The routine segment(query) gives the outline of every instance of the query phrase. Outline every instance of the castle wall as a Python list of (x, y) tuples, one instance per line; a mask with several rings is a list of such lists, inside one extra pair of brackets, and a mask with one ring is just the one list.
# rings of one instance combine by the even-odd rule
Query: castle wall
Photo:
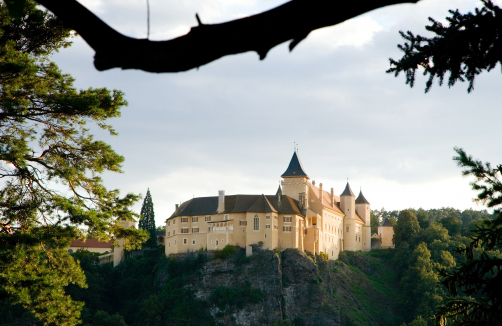
[(364, 225), (366, 226), (363, 226), (363, 234), (362, 238), (363, 244), (362, 250), (366, 252), (371, 250), (371, 228), (372, 227)]

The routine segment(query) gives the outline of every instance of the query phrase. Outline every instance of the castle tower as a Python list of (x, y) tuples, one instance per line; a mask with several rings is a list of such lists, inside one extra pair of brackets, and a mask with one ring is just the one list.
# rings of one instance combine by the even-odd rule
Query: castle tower
[[(114, 267), (118, 265), (123, 260), (124, 256), (124, 243), (125, 239), (121, 238), (119, 239), (118, 240), (118, 245), (114, 247), (113, 254), (113, 260), (114, 258), (113, 265)], [(127, 220), (124, 218), (119, 221), (120, 226), (124, 228), (129, 228), (133, 227), (134, 229), (136, 222), (133, 220)]]
[(343, 238), (344, 243), (343, 248), (347, 251), (356, 251), (355, 235), (356, 231), (355, 210), (355, 196), (352, 191), (348, 182), (345, 189), (340, 196), (340, 207), (342, 211), (345, 215), (344, 222)]
[(356, 212), (360, 218), (364, 221), (364, 224), (362, 230), (363, 247), (363, 251), (371, 251), (371, 225), (370, 214), (371, 212), (370, 207), (370, 203), (366, 199), (361, 190), (359, 195), (355, 201), (355, 206)]
[(281, 176), (284, 180), (281, 182), (282, 188), (282, 194), (286, 195), (299, 201), (300, 203), (300, 207), (305, 211), (308, 207), (308, 190), (307, 186), (309, 177), (305, 172), (298, 155), (297, 151), (295, 151), (287, 169)]

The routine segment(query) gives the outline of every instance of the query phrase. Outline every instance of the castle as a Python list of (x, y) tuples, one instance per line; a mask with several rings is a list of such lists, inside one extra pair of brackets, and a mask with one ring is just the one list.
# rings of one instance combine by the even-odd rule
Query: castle
[[(218, 196), (194, 198), (176, 206), (175, 212), (166, 220), (165, 247), (166, 255), (202, 249), (212, 250), (223, 249), (227, 244), (245, 247), (248, 255), (252, 254), (252, 245), (260, 245), (265, 249), (288, 248), (296, 248), (318, 254), (322, 252), (329, 255), (329, 259), (337, 259), (340, 251), (369, 251), (371, 247), (370, 214), (370, 204), (360, 191), (357, 199), (348, 184), (340, 196), (335, 196), (332, 187), (330, 192), (324, 191), (322, 182), (316, 187), (315, 180), (311, 182), (302, 165), (296, 150), (287, 169), (282, 175), (282, 181), (275, 195), (225, 195), (224, 191), (219, 191)], [(392, 232), (381, 232), (382, 243), (392, 243)]]

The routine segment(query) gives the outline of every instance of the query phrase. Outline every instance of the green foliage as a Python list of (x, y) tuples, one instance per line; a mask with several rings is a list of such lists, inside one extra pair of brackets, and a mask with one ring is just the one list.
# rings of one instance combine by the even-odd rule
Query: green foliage
[(124, 230), (115, 219), (130, 219), (135, 215), (129, 208), (139, 198), (131, 193), (120, 199), (118, 190), (109, 190), (104, 187), (100, 175), (106, 171), (119, 172), (124, 158), (114, 152), (110, 146), (101, 141), (94, 140), (86, 126), (91, 123), (115, 135), (113, 128), (107, 123), (108, 119), (120, 116), (120, 108), (126, 104), (121, 91), (110, 91), (105, 88), (82, 90), (75, 89), (71, 76), (62, 73), (48, 58), (58, 49), (69, 45), (70, 30), (52, 15), (37, 8), (33, 1), (27, 1), (20, 22), (9, 16), (5, 1), (0, 5), (0, 176), (4, 181), (0, 190), (0, 296), (31, 311), (43, 324), (74, 325), (79, 321), (82, 303), (72, 301), (63, 288), (70, 284), (85, 286), (85, 277), (77, 263), (65, 250), (73, 239), (87, 236), (103, 240), (127, 237), (127, 246), (135, 247), (145, 239), (145, 234), (134, 229)]
[(458, 218), (453, 216), (449, 216), (449, 217), (441, 219), (440, 222), (448, 231), (448, 234), (451, 236), (460, 235), (462, 227), (462, 221)]
[(404, 242), (410, 243), (415, 235), (416, 236), (420, 228), (416, 215), (410, 210), (404, 210), (399, 213), (397, 224), (394, 228), (394, 232), (393, 241), (396, 247), (398, 247)]
[(425, 92), (429, 91), (435, 78), (439, 78), (439, 85), (443, 84), (445, 74), (449, 73), (448, 84), (449, 88), (459, 81), (469, 81), (468, 93), (473, 90), (475, 77), (485, 70), (490, 71), (501, 61), (500, 50), (500, 39), (502, 15), (502, 9), (495, 5), (489, 0), (482, 0), (484, 6), (480, 9), (476, 8), (474, 13), (461, 14), (457, 11), (450, 10), (451, 17), (446, 17), (446, 25), (429, 17), (431, 25), (425, 27), (428, 31), (433, 33), (437, 36), (429, 38), (414, 34), (409, 31), (405, 34), (401, 30), (400, 35), (408, 42), (403, 45), (398, 45), (399, 49), (404, 52), (404, 56), (397, 61), (390, 59), (391, 68), (387, 72), (398, 76), (400, 72), (404, 72), (406, 76), (406, 83), (413, 87), (417, 69), (424, 68), (423, 75), (430, 75), (426, 85)]
[(85, 326), (127, 326), (122, 316), (121, 315), (117, 313), (113, 315), (111, 315), (104, 311), (100, 310), (98, 310), (90, 320), (88, 324), (85, 324)]
[(144, 245), (147, 247), (153, 248), (157, 246), (157, 242), (155, 220), (154, 207), (151, 195), (149, 189), (148, 190), (141, 209), (141, 218), (139, 222), (139, 228), (143, 229), (149, 232), (149, 238)]
[(235, 287), (220, 286), (214, 290), (211, 294), (211, 301), (217, 306), (221, 309), (225, 309), (228, 305), (230, 307), (235, 306), (241, 308), (247, 303), (255, 304), (261, 302), (265, 296), (264, 292), (257, 288), (253, 286), (248, 282), (246, 282)]
[(371, 210), (373, 211), (370, 211), (370, 219), (371, 233), (377, 233), (378, 231), (378, 227), (380, 224), (381, 223), (380, 218), (380, 214), (377, 213), (379, 212), (375, 210)]
[(221, 250), (216, 250), (214, 254), (214, 256), (216, 259), (220, 259), (224, 260), (228, 258), (233, 255), (236, 250), (236, 247), (232, 245), (227, 245)]
[(321, 259), (321, 261), (328, 261), (329, 259), (329, 255), (327, 253), (321, 252), (320, 252), (319, 256)]

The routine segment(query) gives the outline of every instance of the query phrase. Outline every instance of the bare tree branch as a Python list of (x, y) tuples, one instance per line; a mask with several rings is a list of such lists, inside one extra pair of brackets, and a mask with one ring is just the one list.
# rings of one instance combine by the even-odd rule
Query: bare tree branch
[(403, 3), (415, 3), (419, 0), (363, 0), (348, 2), (329, 0), (293, 0), (271, 10), (248, 17), (218, 24), (204, 24), (197, 15), (198, 26), (192, 27), (188, 34), (166, 41), (151, 41), (147, 39), (135, 39), (121, 34), (113, 29), (75, 0), (36, 0), (51, 11), (79, 34), (96, 51), (94, 62), (96, 69), (101, 71), (114, 68), (131, 69), (138, 69), (150, 72), (180, 72), (199, 67), (224, 56), (252, 51), (258, 52), (260, 59), (264, 59), (270, 49), (284, 42), (291, 41), (289, 45), (290, 51), (313, 30), (334, 25), (380, 7)]

